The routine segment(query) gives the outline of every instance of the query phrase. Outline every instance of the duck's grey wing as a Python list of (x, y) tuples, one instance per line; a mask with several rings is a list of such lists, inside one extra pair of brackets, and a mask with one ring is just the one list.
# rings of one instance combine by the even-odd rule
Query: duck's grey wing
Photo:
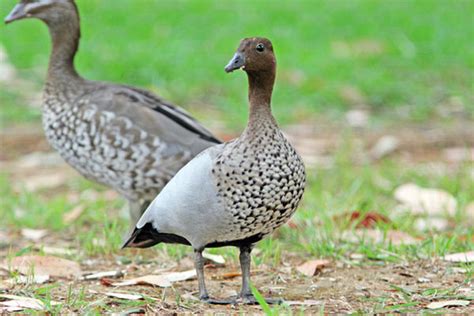
[[(104, 83), (90, 82), (84, 89), (84, 93), (72, 103), (70, 113), (76, 113), (65, 118), (76, 137), (70, 149), (58, 139), (58, 150), (71, 151), (65, 154), (69, 163), (85, 176), (98, 182), (112, 187), (130, 200), (144, 199), (151, 200), (184, 165), (203, 150), (219, 142), (214, 136), (182, 110), (165, 103), (150, 93), (125, 86), (112, 85)], [(74, 120), (82, 124), (74, 124)]]
[(137, 224), (131, 238), (125, 243), (124, 247), (148, 247), (161, 242), (174, 242), (192, 245), (196, 250), (216, 241), (216, 236), (224, 236), (232, 220), (225, 210), (224, 204), (218, 194), (216, 184), (212, 170), (216, 157), (223, 149), (225, 144), (212, 147), (204, 151), (182, 168), (164, 188), (147, 209)]
[(98, 107), (99, 111), (107, 111), (113, 113), (117, 116), (129, 119), (137, 128), (155, 136), (159, 137), (161, 141), (172, 144), (178, 144), (191, 150), (195, 155), (204, 149), (212, 145), (221, 143), (222, 142), (183, 109), (166, 102), (150, 92), (137, 88), (120, 85), (112, 85), (105, 83), (100, 85), (94, 85), (93, 91), (89, 91), (86, 97), (89, 103)]

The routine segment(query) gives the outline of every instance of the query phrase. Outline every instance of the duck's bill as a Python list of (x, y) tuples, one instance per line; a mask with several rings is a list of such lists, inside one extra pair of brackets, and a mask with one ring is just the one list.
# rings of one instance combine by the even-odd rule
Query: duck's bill
[(18, 3), (6, 17), (3, 21), (7, 24), (12, 22), (18, 20), (28, 17), (28, 15), (25, 10), (25, 5), (24, 3), (20, 3), (19, 5)]
[(225, 68), (225, 71), (228, 73), (241, 68), (245, 65), (245, 58), (242, 53), (237, 52), (229, 62)]

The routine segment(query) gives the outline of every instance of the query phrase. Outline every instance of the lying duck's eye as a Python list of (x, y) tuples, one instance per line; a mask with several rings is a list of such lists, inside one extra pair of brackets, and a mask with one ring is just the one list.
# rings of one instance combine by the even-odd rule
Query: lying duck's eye
[(256, 50), (259, 52), (263, 52), (265, 48), (263, 44), (261, 43), (260, 43), (256, 46)]

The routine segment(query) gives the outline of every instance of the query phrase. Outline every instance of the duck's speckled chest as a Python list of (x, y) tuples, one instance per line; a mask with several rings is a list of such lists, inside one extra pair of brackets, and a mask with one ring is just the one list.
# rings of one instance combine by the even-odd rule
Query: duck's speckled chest
[(229, 226), (229, 236), (224, 237), (230, 239), (234, 237), (240, 239), (260, 234), (266, 235), (287, 221), (295, 211), (303, 195), (305, 184), (305, 169), (302, 160), (291, 145), (282, 134), (276, 125), (269, 122), (260, 125), (257, 131), (248, 134), (256, 135), (248, 139), (245, 133), (237, 140), (229, 144), (222, 154), (217, 157), (215, 166), (213, 170), (219, 195), (226, 207), (226, 211), (230, 213), (234, 224)]

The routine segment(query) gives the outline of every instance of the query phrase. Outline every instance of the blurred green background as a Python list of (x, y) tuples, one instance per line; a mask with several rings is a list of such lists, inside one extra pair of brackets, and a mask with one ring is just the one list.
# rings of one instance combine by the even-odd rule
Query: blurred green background
[[(80, 73), (88, 79), (110, 81), (137, 85), (152, 89), (167, 99), (186, 108), (204, 121), (224, 120), (228, 128), (240, 130), (247, 117), (246, 96), (247, 84), (243, 73), (226, 75), (222, 69), (231, 57), (241, 38), (258, 35), (270, 38), (275, 46), (278, 62), (278, 76), (274, 99), (274, 111), (280, 122), (287, 123), (322, 115), (337, 121), (346, 110), (355, 107), (370, 109), (376, 117), (419, 121), (438, 117), (445, 108), (454, 107), (471, 119), (473, 115), (474, 21), (474, 1), (392, 0), (283, 1), (279, 0), (240, 1), (204, 0), (197, 1), (116, 0), (112, 1), (78, 0), (82, 23), (82, 39), (76, 63)], [(40, 90), (46, 70), (50, 45), (46, 27), (37, 21), (29, 20), (0, 27), (0, 44), (21, 76), (33, 80)], [(0, 83), (2, 123), (39, 119), (39, 110), (22, 106), (21, 93)], [(16, 0), (3, 0), (0, 4), (0, 16), (4, 17), (15, 4)]]

